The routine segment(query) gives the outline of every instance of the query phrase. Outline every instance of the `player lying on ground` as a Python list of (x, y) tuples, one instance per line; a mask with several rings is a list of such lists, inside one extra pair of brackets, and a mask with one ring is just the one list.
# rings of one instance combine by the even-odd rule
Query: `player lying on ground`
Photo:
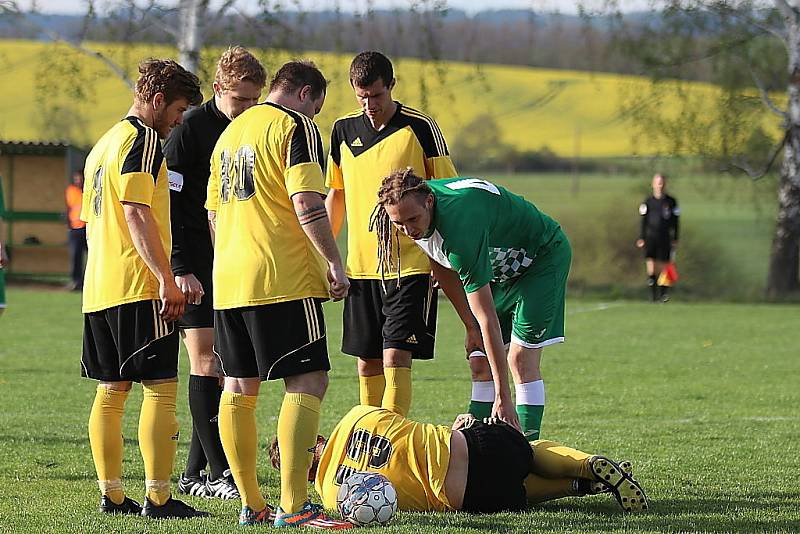
[[(528, 441), (514, 428), (495, 418), (479, 421), (469, 414), (459, 415), (451, 428), (413, 421), (386, 409), (360, 405), (351, 409), (335, 427), (317, 462), (312, 465), (310, 475), (316, 470), (316, 488), (326, 508), (335, 509), (338, 487), (355, 471), (379, 472), (391, 481), (397, 492), (400, 509), (408, 511), (464, 511), (482, 513), (524, 509), (527, 505), (564, 497), (610, 492), (624, 510), (634, 512), (645, 511), (648, 506), (644, 490), (632, 476), (628, 462), (617, 463), (603, 456), (593, 455), (547, 440)], [(279, 466), (278, 443), (274, 440), (271, 453), (274, 465)]]
[[(470, 358), (473, 381), (473, 396), (469, 411), (479, 419), (493, 415), (520, 429), (530, 441), (539, 438), (545, 395), (539, 364), (543, 347), (564, 341), (564, 314), (565, 290), (572, 254), (570, 244), (560, 225), (525, 199), (485, 180), (470, 178), (425, 181), (409, 168), (386, 176), (378, 193), (378, 202), (370, 224), (376, 231), (382, 258), (393, 264), (401, 246), (399, 239), (401, 233), (413, 239), (430, 256), (433, 273), (466, 326), (472, 314), (477, 319), (488, 358)], [(509, 368), (513, 377), (516, 391), (516, 412), (512, 403), (508, 377)]]

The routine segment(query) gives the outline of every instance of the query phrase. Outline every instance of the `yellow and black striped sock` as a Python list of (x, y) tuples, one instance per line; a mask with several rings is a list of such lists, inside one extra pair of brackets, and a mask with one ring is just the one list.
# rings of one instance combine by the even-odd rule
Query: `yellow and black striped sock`
[(122, 419), (124, 411), (124, 405), (129, 392), (111, 389), (102, 385), (98, 385), (88, 424), (90, 445), (101, 492), (116, 504), (120, 504), (124, 501), (125, 495), (121, 481), (123, 452)]
[(143, 385), (143, 398), (138, 428), (139, 445), (144, 464), (146, 495), (153, 504), (159, 507), (168, 501), (171, 493), (169, 483), (176, 453), (179, 436), (176, 409), (177, 382), (168, 382), (164, 383)]
[(218, 421), (220, 437), (233, 477), (241, 496), (242, 504), (257, 512), (263, 510), (266, 504), (259, 487), (256, 470), (257, 456), (257, 435), (255, 411), (258, 397), (223, 391), (220, 400)]
[(319, 425), (321, 398), (305, 393), (285, 393), (278, 420), (277, 434), (281, 460), (280, 468), (281, 482), (281, 490), (280, 507), (284, 513), (297, 513), (308, 499), (307, 483), (308, 479), (308, 471), (311, 465)]

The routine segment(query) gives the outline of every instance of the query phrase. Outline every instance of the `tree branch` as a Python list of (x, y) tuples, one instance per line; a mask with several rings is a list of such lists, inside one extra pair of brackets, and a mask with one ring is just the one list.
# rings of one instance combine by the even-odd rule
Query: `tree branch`
[(20, 10), (18, 4), (13, 0), (0, 0), (0, 12), (10, 14), (18, 17), (24, 20), (36, 29), (49, 37), (54, 42), (63, 43), (84, 54), (99, 60), (112, 70), (117, 76), (131, 88), (134, 88), (134, 83), (127, 74), (124, 69), (100, 52), (89, 48), (80, 43), (73, 42), (59, 34), (40, 25), (32, 22), (25, 13)]
[(753, 69), (751, 65), (748, 64), (749, 71), (754, 82), (757, 87), (762, 101), (768, 109), (788, 123), (789, 117), (787, 112), (781, 109), (773, 102), (760, 79)]
[(762, 170), (756, 171), (746, 162), (740, 159), (730, 161), (730, 166), (735, 168), (744, 172), (753, 180), (758, 180), (767, 174), (772, 167), (778, 155), (785, 145), (788, 140), (791, 130), (787, 129), (785, 134), (780, 142), (774, 148), (769, 160)]

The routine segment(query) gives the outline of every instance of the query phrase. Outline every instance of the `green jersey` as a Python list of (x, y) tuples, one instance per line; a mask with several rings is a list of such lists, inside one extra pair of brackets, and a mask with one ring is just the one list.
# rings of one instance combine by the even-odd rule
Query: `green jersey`
[(474, 178), (455, 178), (427, 182), (433, 193), (435, 201), (431, 224), (432, 235), (415, 241), (433, 260), (459, 274), (467, 293), (473, 292), (490, 283), (502, 283), (523, 275), (540, 256), (547, 252), (555, 237), (561, 234), (559, 224), (522, 197), (485, 180)]

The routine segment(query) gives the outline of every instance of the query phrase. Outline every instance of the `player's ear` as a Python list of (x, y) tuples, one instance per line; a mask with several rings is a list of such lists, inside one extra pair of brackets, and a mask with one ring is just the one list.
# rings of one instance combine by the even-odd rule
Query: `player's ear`
[(300, 90), (298, 94), (298, 96), (301, 102), (304, 102), (306, 99), (311, 98), (312, 92), (312, 87), (309, 85), (304, 85)]
[(152, 99), (152, 104), (154, 109), (162, 109), (166, 104), (166, 98), (163, 92), (156, 92)]

